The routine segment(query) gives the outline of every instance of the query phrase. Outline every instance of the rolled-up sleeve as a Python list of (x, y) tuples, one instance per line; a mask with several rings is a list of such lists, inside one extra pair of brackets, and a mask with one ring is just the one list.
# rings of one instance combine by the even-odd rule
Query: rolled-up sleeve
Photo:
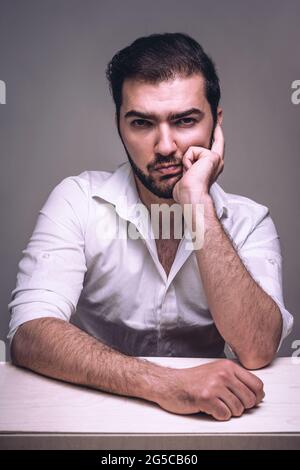
[(293, 326), (293, 317), (289, 311), (285, 308), (283, 296), (282, 279), (282, 257), (281, 252), (280, 239), (275, 226), (268, 209), (264, 205), (265, 209), (260, 217), (255, 223), (253, 228), (240, 249), (239, 254), (245, 266), (254, 279), (266, 293), (270, 295), (279, 307), (282, 316), (283, 324), (281, 337), (277, 352), (281, 346), (282, 342), (291, 331)]
[(12, 292), (8, 306), (11, 316), (8, 337), (10, 344), (17, 329), (24, 322), (42, 317), (54, 317), (68, 321), (75, 310), (83, 285), (83, 281), (86, 270), (84, 243), (85, 235), (85, 219), (88, 212), (88, 200), (86, 192), (83, 186), (76, 177), (68, 177), (61, 181), (52, 191), (39, 213), (35, 227), (18, 266), (16, 287)]

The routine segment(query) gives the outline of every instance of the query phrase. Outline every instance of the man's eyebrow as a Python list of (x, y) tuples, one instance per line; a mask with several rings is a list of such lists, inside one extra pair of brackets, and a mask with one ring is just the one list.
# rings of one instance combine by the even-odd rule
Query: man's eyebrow
[[(200, 116), (204, 115), (204, 112), (197, 108), (194, 108), (194, 107), (179, 113), (173, 113), (169, 115), (169, 119), (174, 120), (172, 119), (177, 119), (182, 118), (191, 114), (196, 114)], [(139, 117), (143, 119), (150, 119), (155, 120), (158, 116), (154, 113), (144, 113), (137, 110), (132, 109), (126, 113), (124, 117), (126, 118), (133, 117)]]

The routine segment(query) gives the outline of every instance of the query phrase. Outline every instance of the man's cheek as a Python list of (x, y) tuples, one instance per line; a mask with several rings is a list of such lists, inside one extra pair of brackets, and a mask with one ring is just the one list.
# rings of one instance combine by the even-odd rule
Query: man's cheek
[(201, 126), (201, 127), (194, 130), (193, 135), (190, 136), (190, 140), (193, 142), (189, 145), (191, 146), (198, 146), (206, 148), (209, 148), (209, 146), (211, 138), (212, 133), (211, 126), (207, 125), (204, 126)]

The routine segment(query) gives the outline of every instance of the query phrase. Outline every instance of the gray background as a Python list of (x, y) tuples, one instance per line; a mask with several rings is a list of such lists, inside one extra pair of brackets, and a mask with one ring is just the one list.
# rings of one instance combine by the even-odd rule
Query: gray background
[(113, 103), (109, 93), (104, 71), (107, 63), (116, 51), (126, 46), (137, 37), (157, 32), (186, 32), (198, 40), (215, 61), (221, 80), (226, 146), (225, 169), (218, 181), (227, 192), (242, 194), (268, 206), (280, 236), (284, 262), (283, 275), (285, 304), (295, 318), (294, 332), (285, 340), (280, 355), (292, 355), (292, 341), (300, 338), (300, 322), (298, 314), (299, 294), (299, 252), (298, 248), (299, 224), (299, 131), (300, 106), (291, 103), (291, 82), (300, 78), (299, 50), (300, 38), (300, 1), (199, 1), (188, 0), (176, 3), (172, 0), (148, 1), (59, 0), (0, 0), (0, 79), (7, 83), (7, 103), (0, 106), (0, 140), (1, 170), (0, 174), (1, 228), (0, 339), (6, 340), (9, 316), (7, 305), (16, 280), (17, 266), (34, 226), (38, 212), (53, 187), (66, 176), (75, 175), (85, 170), (114, 170), (126, 157), (115, 128)]

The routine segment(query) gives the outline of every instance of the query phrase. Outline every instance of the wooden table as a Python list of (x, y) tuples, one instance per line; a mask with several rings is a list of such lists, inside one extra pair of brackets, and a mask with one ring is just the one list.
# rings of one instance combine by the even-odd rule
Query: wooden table
[[(155, 449), (300, 449), (300, 358), (277, 358), (271, 366), (254, 373), (264, 381), (266, 395), (263, 402), (256, 408), (248, 411), (240, 417), (224, 422), (219, 422), (204, 414), (180, 415), (167, 412), (154, 403), (135, 398), (119, 396), (58, 381), (16, 367), (8, 363), (0, 363), (0, 449)], [(148, 360), (171, 367), (182, 368), (199, 365), (214, 359), (184, 358), (165, 357), (161, 358), (147, 357)]]

